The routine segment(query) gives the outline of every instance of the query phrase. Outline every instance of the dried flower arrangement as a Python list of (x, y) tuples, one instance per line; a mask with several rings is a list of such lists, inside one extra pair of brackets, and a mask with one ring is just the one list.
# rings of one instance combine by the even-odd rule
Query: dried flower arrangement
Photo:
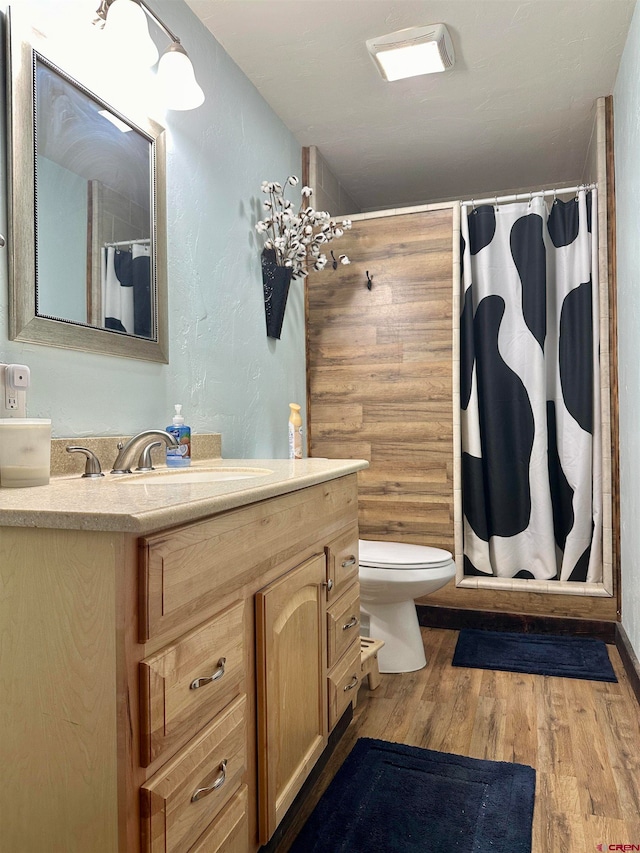
[[(351, 229), (351, 221), (346, 219), (339, 223), (333, 220), (328, 212), (315, 210), (308, 204), (313, 191), (309, 186), (302, 186), (300, 207), (296, 213), (291, 201), (285, 198), (285, 189), (289, 186), (297, 186), (299, 179), (289, 175), (283, 187), (280, 183), (263, 181), (261, 191), (269, 196), (262, 204), (268, 212), (267, 218), (258, 222), (255, 227), (258, 233), (268, 235), (263, 248), (274, 253), (276, 265), (292, 269), (292, 276), (306, 276), (310, 267), (316, 270), (323, 270), (327, 263), (327, 258), (323, 251), (325, 245), (334, 239), (342, 236), (345, 230)], [(343, 254), (338, 257), (341, 264), (350, 264), (349, 258)]]

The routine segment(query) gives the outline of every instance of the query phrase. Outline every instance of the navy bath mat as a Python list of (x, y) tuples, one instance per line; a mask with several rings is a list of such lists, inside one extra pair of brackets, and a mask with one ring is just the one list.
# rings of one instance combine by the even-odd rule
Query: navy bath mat
[(464, 629), (460, 632), (452, 662), (453, 666), (480, 668), (599, 681), (616, 682), (616, 677), (604, 642), (596, 639), (565, 636), (526, 634), (470, 629)]
[(291, 853), (447, 853), (530, 853), (535, 783), (535, 770), (525, 765), (476, 759), (377, 740), (362, 738), (358, 742), (332, 781), (291, 847)]

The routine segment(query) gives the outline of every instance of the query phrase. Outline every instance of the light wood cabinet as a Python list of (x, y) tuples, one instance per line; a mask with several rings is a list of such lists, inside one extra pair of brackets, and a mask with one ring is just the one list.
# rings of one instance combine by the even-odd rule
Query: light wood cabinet
[(313, 557), (258, 592), (256, 596), (259, 788), (260, 838), (264, 844), (268, 841), (327, 744), (326, 631), (324, 625), (326, 603), (325, 587), (326, 567), (323, 554)]
[[(264, 658), (272, 662), (286, 696), (291, 689), (313, 712), (314, 736), (302, 732), (291, 748), (278, 750), (286, 758), (275, 780), (306, 775), (319, 755), (328, 733), (330, 672), (327, 661), (327, 578), (333, 543), (357, 539), (357, 475), (351, 474), (143, 536), (114, 531), (6, 528), (0, 531), (0, 621), (2, 625), (0, 721), (2, 847), (14, 853), (64, 849), (65, 853), (223, 853), (256, 853), (259, 847), (258, 803), (264, 789), (257, 765), (258, 719), (263, 697), (256, 694), (256, 676)], [(264, 615), (274, 642), (256, 651), (255, 594), (265, 590)], [(280, 819), (290, 797), (285, 793), (275, 819)], [(282, 722), (276, 719), (274, 736), (282, 738)], [(38, 820), (34, 820), (34, 784), (37, 788)], [(192, 801), (198, 788), (212, 789)], [(302, 628), (313, 624), (310, 636)]]

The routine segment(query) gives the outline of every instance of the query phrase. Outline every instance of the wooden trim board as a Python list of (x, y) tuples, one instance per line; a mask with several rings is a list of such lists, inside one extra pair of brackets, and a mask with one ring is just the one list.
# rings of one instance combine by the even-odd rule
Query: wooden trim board
[(423, 605), (417, 605), (419, 623), (423, 626), (458, 630), (468, 628), (528, 633), (554, 634), (588, 637), (600, 639), (607, 643), (615, 643), (617, 623), (612, 621), (566, 617), (556, 617), (544, 615), (518, 614), (503, 612), (491, 612), (458, 608)]

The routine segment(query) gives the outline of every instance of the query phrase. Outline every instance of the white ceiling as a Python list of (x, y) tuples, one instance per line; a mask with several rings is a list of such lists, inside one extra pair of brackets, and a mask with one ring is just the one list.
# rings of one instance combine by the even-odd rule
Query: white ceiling
[[(351, 197), (365, 210), (454, 198), (481, 197), (503, 191), (581, 181), (592, 126), (594, 99), (611, 93), (636, 0), (389, 0), (186, 0), (303, 146), (316, 145)], [(457, 59), (452, 71), (388, 83), (381, 78), (366, 50), (365, 40), (403, 28), (442, 22), (449, 27)]]

